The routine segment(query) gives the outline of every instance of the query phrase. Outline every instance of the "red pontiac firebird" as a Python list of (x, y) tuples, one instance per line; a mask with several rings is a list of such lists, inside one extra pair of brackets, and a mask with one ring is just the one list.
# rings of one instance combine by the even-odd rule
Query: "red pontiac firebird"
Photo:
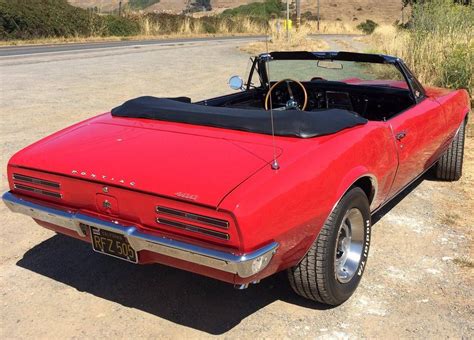
[(45, 138), (15, 154), (8, 163), (8, 179), (11, 190), (3, 195), (3, 200), (12, 211), (30, 216), (41, 226), (90, 243), (94, 251), (134, 263), (161, 263), (222, 280), (243, 288), (279, 271), (287, 270), (291, 287), (301, 296), (330, 305), (338, 305), (348, 299), (356, 289), (366, 268), (371, 235), (371, 215), (430, 168), (439, 180), (458, 181), (462, 171), (464, 135), (470, 105), (467, 92), (423, 87), (400, 59), (391, 56), (342, 52), (272, 52), (255, 57), (246, 82), (235, 76), (228, 82), (237, 93), (193, 103), (188, 97), (170, 98), (142, 97), (130, 100), (108, 112), (74, 125)]

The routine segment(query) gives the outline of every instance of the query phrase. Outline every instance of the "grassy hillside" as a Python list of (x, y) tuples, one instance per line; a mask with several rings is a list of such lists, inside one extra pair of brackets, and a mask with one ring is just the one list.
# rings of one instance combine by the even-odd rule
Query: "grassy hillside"
[[(370, 19), (379, 23), (392, 23), (401, 17), (402, 0), (334, 0), (328, 1), (322, 0), (320, 3), (320, 14), (323, 20), (334, 21), (353, 22), (358, 23)], [(251, 4), (257, 7), (250, 7), (250, 11), (254, 11), (258, 7), (257, 3), (265, 1), (266, 0), (210, 0), (210, 4), (213, 11), (210, 13), (216, 13), (218, 14), (227, 9), (233, 9), (243, 5)], [(161, 1), (146, 8), (147, 11), (154, 12), (180, 13), (185, 10), (189, 0), (161, 0)], [(118, 8), (119, 0), (68, 0), (72, 4), (84, 8), (92, 8), (97, 6), (105, 11), (110, 11)], [(301, 0), (302, 12), (310, 12), (315, 15), (317, 11), (316, 4), (317, 0)], [(122, 0), (124, 5), (130, 0)], [(149, 0), (137, 0), (145, 2)], [(262, 12), (258, 8), (256, 12)]]

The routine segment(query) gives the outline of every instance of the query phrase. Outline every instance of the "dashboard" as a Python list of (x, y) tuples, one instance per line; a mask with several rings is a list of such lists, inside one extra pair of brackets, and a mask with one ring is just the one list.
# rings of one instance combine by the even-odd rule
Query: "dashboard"
[[(307, 93), (308, 101), (305, 111), (310, 111), (334, 108), (348, 110), (356, 113), (361, 116), (370, 120), (384, 120), (406, 109), (414, 104), (414, 102), (410, 94), (409, 90), (390, 86), (358, 85), (332, 81), (318, 80), (316, 81), (304, 82), (303, 85)], [(227, 96), (220, 97), (211, 101), (207, 101), (207, 105), (242, 108), (263, 109), (267, 90), (261, 88), (257, 88)], [(286, 83), (278, 87), (272, 93), (272, 99), (273, 107), (284, 107), (286, 103), (290, 98)], [(290, 83), (291, 89), (295, 100), (299, 103), (304, 103), (304, 94), (300, 86), (294, 83)]]

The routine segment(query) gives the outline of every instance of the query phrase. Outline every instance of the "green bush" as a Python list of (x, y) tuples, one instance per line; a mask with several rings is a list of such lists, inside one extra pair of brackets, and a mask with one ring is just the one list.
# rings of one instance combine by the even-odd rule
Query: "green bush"
[(429, 1), (417, 1), (413, 7), (411, 17), (408, 24), (391, 29), (384, 28), (376, 31), (372, 37), (379, 53), (396, 55), (404, 59), (410, 68), (421, 82), (426, 85), (448, 88), (466, 88), (474, 99), (474, 6), (461, 5), (462, 1), (456, 3), (451, 0), (431, 0)]
[(441, 73), (438, 83), (441, 86), (451, 88), (463, 88), (468, 89), (472, 94), (474, 85), (473, 78), (474, 54), (474, 43), (469, 46), (461, 44), (455, 44), (449, 52), (449, 56), (446, 60)]
[(213, 16), (197, 18), (183, 15), (161, 14), (152, 13), (122, 17), (111, 15), (100, 15), (92, 10), (85, 10), (69, 5), (66, 0), (0, 0), (0, 39), (4, 40), (11, 39), (23, 39), (83, 37), (98, 36), (126, 36), (137, 35), (143, 32), (147, 34), (171, 34), (194, 33), (198, 34), (205, 33), (213, 34), (218, 33), (256, 33), (263, 32), (268, 27), (268, 23), (264, 18), (254, 17)]
[(280, 17), (285, 9), (285, 5), (279, 0), (266, 0), (263, 2), (257, 2), (244, 5), (231, 9), (226, 10), (220, 15), (225, 16), (248, 16), (252, 17), (261, 18), (268, 20), (273, 16)]
[(86, 36), (101, 33), (102, 23), (101, 18), (89, 11), (74, 7), (68, 4), (66, 0), (18, 0), (14, 1), (4, 0), (0, 0), (0, 31), (2, 39), (25, 39), (42, 37), (75, 36)]
[[(145, 16), (150, 22), (159, 24), (159, 33), (164, 34), (172, 34), (180, 31), (182, 24), (186, 17), (183, 15), (176, 15), (164, 13), (150, 13)], [(190, 17), (191, 25), (195, 22), (194, 18)], [(157, 33), (156, 31), (152, 33)]]
[[(303, 21), (317, 21), (318, 19), (318, 15), (317, 14), (313, 14), (311, 11), (307, 11), (303, 13), (302, 12), (301, 19)], [(321, 19), (321, 15), (320, 17), (319, 19)]]
[(466, 6), (454, 3), (449, 0), (431, 0), (431, 1), (416, 4), (413, 8), (411, 23), (408, 30), (411, 38), (410, 51), (414, 56), (412, 64), (414, 68), (422, 69), (433, 84), (438, 86), (452, 88), (467, 88), (474, 95), (474, 6)]
[(139, 10), (144, 9), (154, 4), (159, 2), (161, 0), (129, 0), (128, 2), (128, 6), (133, 10)]
[(72, 6), (65, 0), (0, 0), (0, 39), (4, 40), (11, 39), (30, 39), (60, 37), (75, 37), (106, 36), (110, 35), (117, 36), (126, 36), (138, 34), (141, 30), (138, 21), (132, 18), (127, 18), (112, 16), (101, 16), (90, 10), (86, 10)]
[(112, 15), (104, 16), (106, 31), (104, 35), (115, 36), (125, 36), (138, 35), (140, 32), (140, 25), (138, 21), (133, 19), (129, 18), (120, 17)]
[(211, 0), (197, 0), (189, 2), (185, 10), (184, 9), (184, 14), (187, 14), (199, 12), (204, 11), (202, 10), (208, 11), (212, 10)]
[(356, 28), (360, 30), (365, 34), (372, 34), (378, 25), (377, 23), (369, 19), (366, 20), (366, 21), (359, 24)]

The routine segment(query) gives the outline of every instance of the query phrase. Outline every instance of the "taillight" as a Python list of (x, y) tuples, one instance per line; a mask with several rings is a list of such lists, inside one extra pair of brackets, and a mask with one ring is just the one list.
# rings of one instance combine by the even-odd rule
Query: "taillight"
[(225, 220), (210, 217), (202, 215), (187, 212), (180, 210), (159, 206), (156, 207), (156, 212), (171, 215), (177, 217), (181, 217), (186, 219), (203, 223), (211, 226), (216, 227), (223, 229), (229, 229), (229, 222)]
[(191, 232), (204, 234), (205, 235), (215, 237), (226, 240), (229, 240), (230, 236), (226, 233), (217, 231), (210, 229), (204, 228), (194, 225), (177, 221), (161, 218), (158, 217), (156, 220), (159, 224), (161, 224), (172, 227), (177, 228)]
[(42, 179), (40, 178), (28, 176), (20, 174), (14, 173), (12, 177), (13, 177), (14, 183), (13, 181), (14, 189), (25, 192), (34, 193), (45, 196), (57, 198), (61, 199), (62, 195), (59, 191), (61, 187), (60, 183)]
[(225, 220), (194, 213), (187, 212), (182, 210), (175, 209), (162, 206), (157, 206), (155, 210), (158, 215), (156, 222), (160, 225), (178, 229), (189, 232), (223, 240), (230, 240), (230, 235), (227, 231), (229, 228), (229, 222)]

